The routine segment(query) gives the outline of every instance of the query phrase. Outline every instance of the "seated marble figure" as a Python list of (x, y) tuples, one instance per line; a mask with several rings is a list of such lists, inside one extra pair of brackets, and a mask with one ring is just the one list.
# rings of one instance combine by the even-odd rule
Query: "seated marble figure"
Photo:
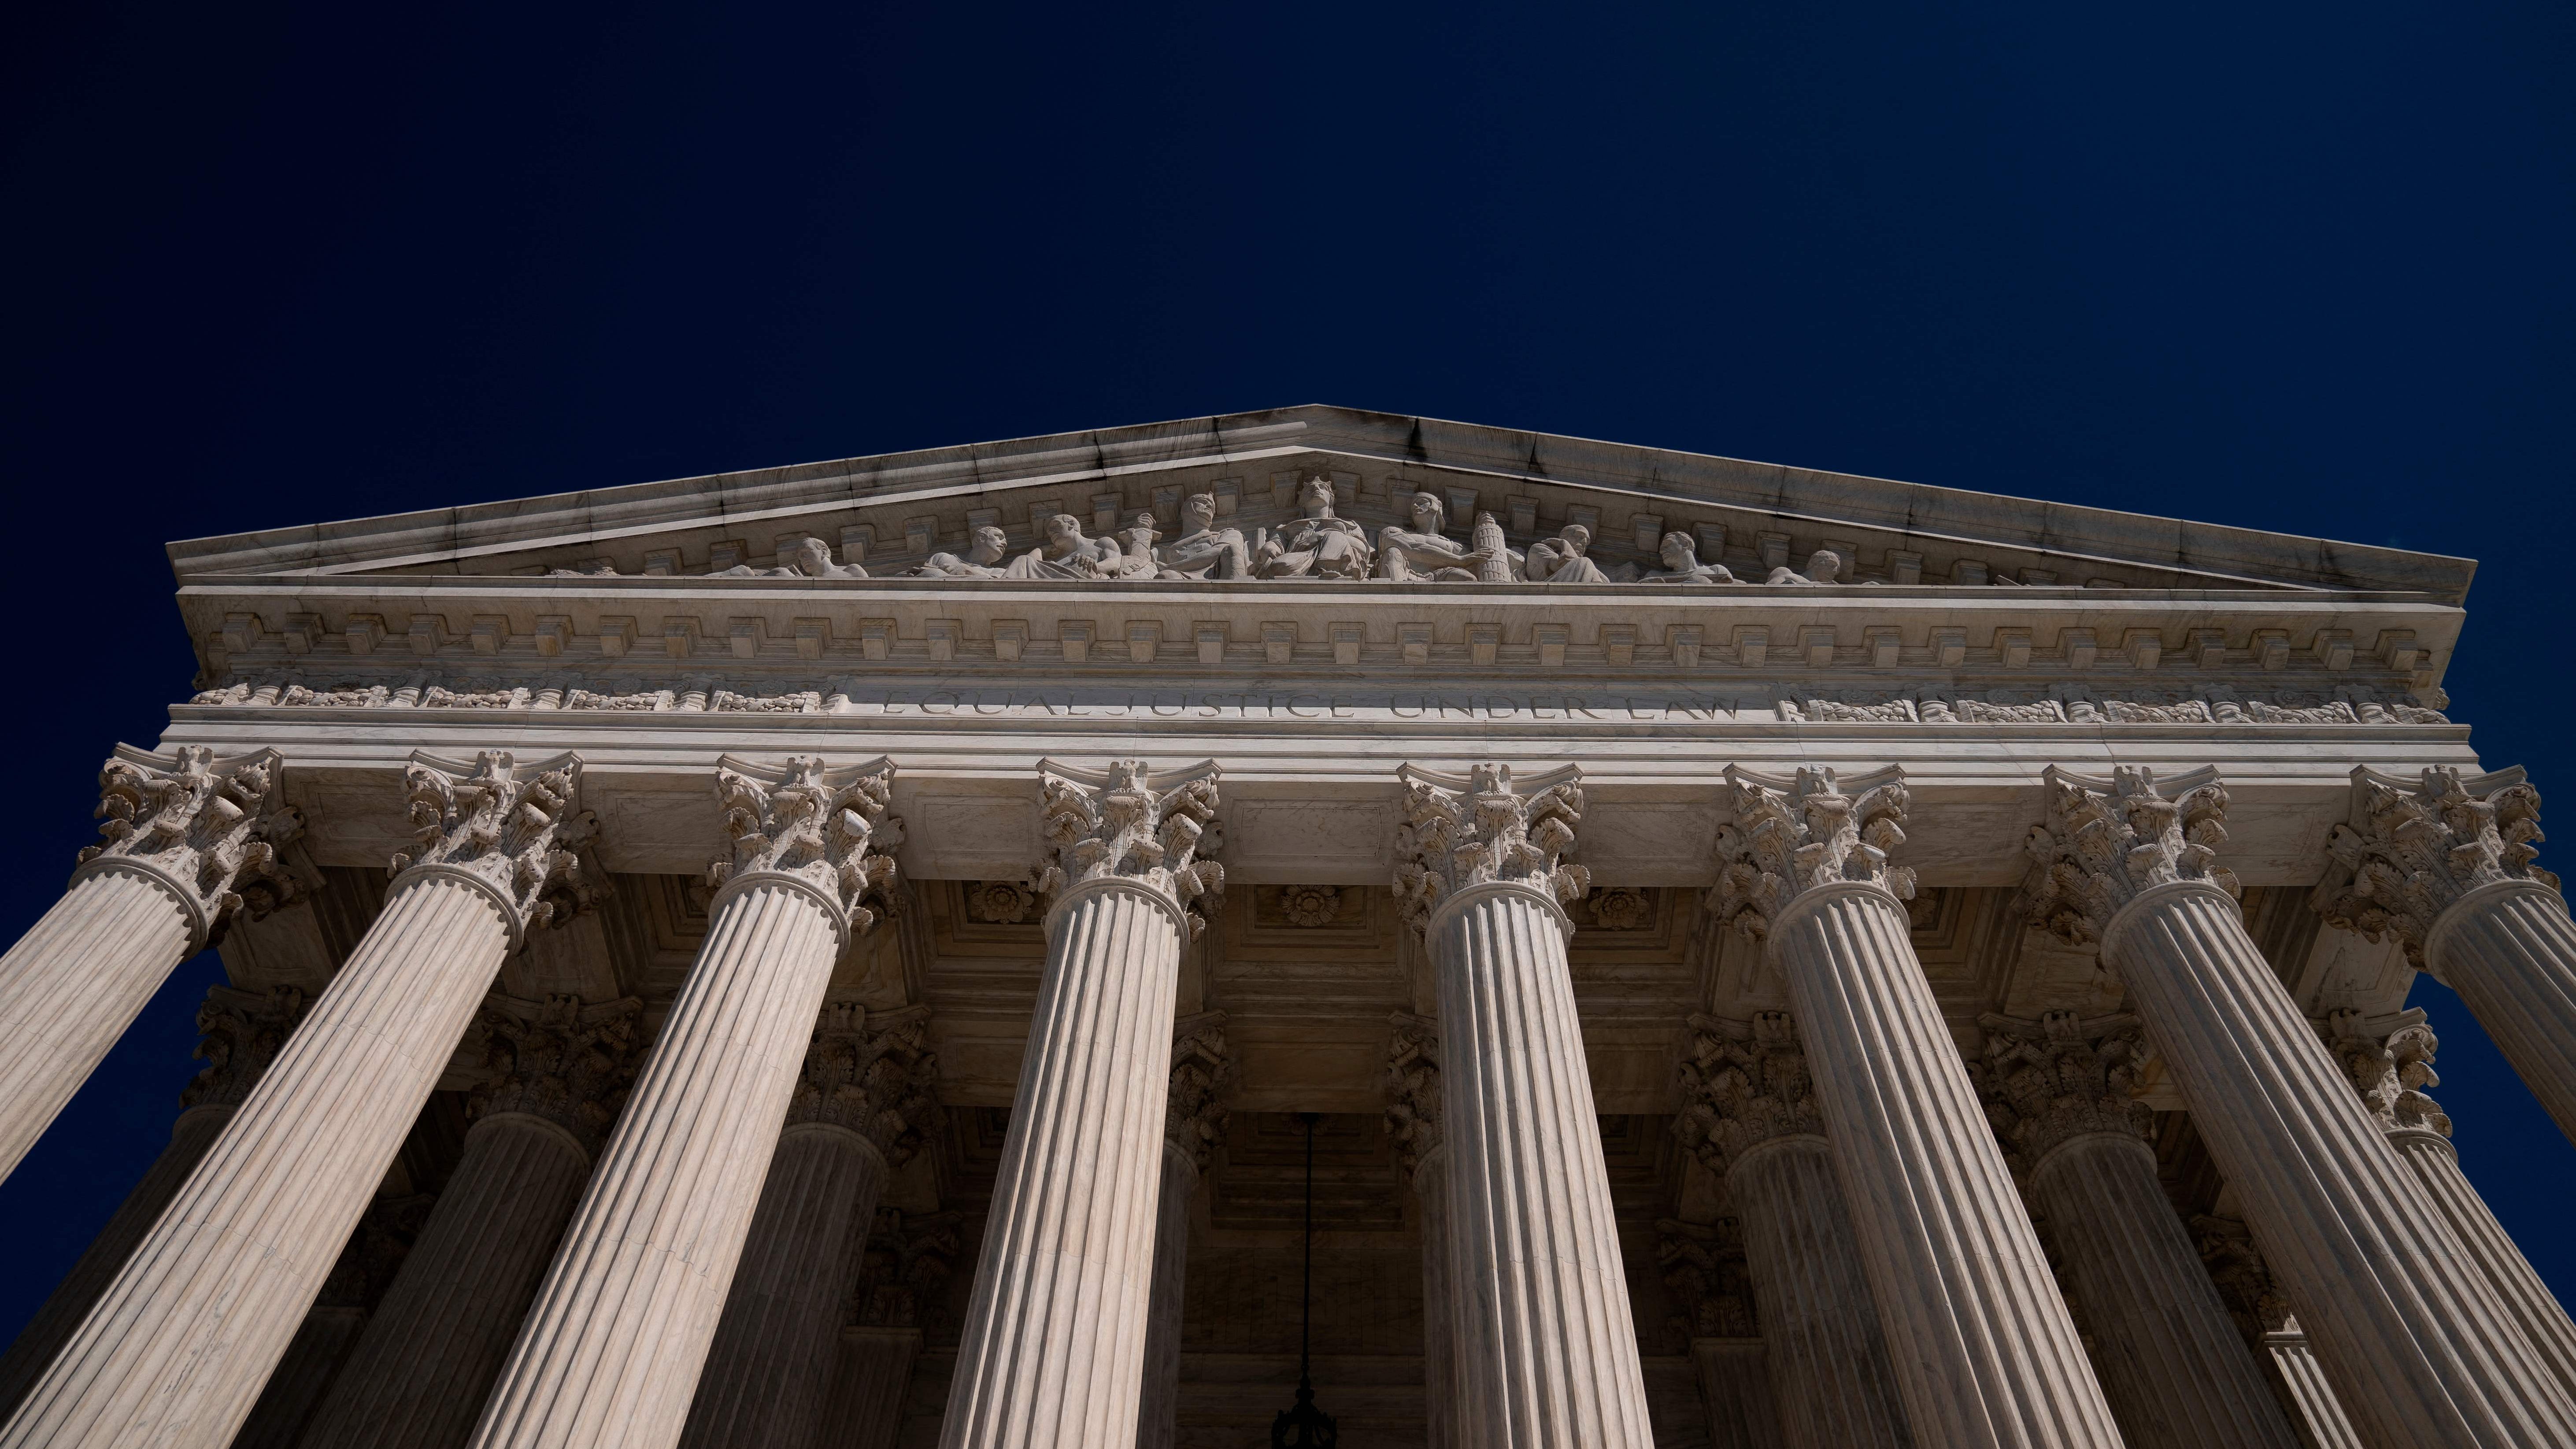
[(1362, 525), (1336, 517), (1333, 483), (1320, 475), (1301, 484), (1298, 497), (1305, 514), (1276, 534), (1265, 534), (1251, 555), (1255, 577), (1266, 579), (1313, 577), (1367, 579), (1374, 556)]
[(1696, 543), (1690, 534), (1676, 531), (1663, 534), (1659, 550), (1663, 569), (1642, 574), (1638, 582), (1689, 585), (1696, 584), (1709, 585), (1738, 582), (1722, 564), (1702, 563), (1696, 558)]
[(1472, 548), (1444, 536), (1446, 506), (1437, 495), (1427, 491), (1416, 491), (1410, 504), (1411, 528), (1389, 524), (1379, 534), (1377, 578), (1397, 582), (1476, 582), (1480, 576), (1479, 566), (1496, 558), (1493, 550)]
[(1214, 496), (1202, 493), (1189, 495), (1181, 503), (1182, 522), (1188, 531), (1155, 553), (1159, 571), (1155, 576), (1167, 580), (1241, 580), (1252, 575), (1252, 556), (1239, 529), (1215, 527), (1217, 510)]
[(1006, 575), (1002, 564), (1007, 552), (1007, 535), (999, 526), (983, 525), (972, 530), (969, 553), (964, 557), (946, 552), (935, 553), (908, 572), (915, 577), (995, 578)]
[(1534, 543), (1527, 554), (1526, 577), (1531, 582), (1566, 583), (1618, 583), (1635, 581), (1636, 571), (1634, 564), (1624, 564), (1613, 570), (1604, 570), (1586, 554), (1591, 531), (1581, 523), (1570, 523), (1560, 530), (1557, 538)]
[(829, 546), (820, 539), (809, 536), (798, 540), (790, 550), (784, 551), (781, 566), (764, 569), (745, 564), (714, 572), (710, 577), (791, 577), (863, 579), (869, 577), (863, 566), (855, 563), (844, 565), (832, 562)]

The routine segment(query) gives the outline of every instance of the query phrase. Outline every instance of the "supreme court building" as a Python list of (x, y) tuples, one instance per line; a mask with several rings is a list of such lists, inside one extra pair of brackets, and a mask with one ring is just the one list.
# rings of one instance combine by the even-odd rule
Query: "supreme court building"
[(2418, 970), (2451, 985), (2562, 1127), (2576, 1133), (2576, 941), (2520, 770), (2486, 771), (2441, 691), (2473, 565), (2458, 559), (1429, 419), (1300, 407), (707, 477), (173, 543), (179, 610), (202, 665), (151, 747), (102, 741), (101, 835), (0, 963), (0, 1171), (15, 1165), (178, 961), (213, 944), (226, 965), (165, 1152), (0, 1364), (0, 1449), (629, 1449), (1263, 1445), (1297, 1391), (1310, 1202), (1313, 1397), (1349, 1449), (2576, 1445), (2576, 1330), (2463, 1176), (2433, 1096), (2437, 1022), (2403, 1005)]

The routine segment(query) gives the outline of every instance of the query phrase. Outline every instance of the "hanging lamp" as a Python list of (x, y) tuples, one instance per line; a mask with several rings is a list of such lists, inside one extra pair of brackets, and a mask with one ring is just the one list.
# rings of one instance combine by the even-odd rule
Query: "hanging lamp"
[(1310, 1112), (1297, 1114), (1305, 1130), (1304, 1236), (1301, 1287), (1301, 1334), (1300, 1373), (1295, 1405), (1276, 1415), (1271, 1432), (1272, 1449), (1335, 1449), (1338, 1438), (1337, 1422), (1314, 1406), (1311, 1378), (1311, 1322), (1313, 1179), (1314, 1130), (1319, 1115)]

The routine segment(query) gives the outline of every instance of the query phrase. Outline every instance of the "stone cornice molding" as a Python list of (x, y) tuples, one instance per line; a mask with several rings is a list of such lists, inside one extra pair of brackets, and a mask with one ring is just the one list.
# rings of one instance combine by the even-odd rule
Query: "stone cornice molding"
[(788, 1128), (812, 1125), (849, 1131), (870, 1143), (890, 1165), (899, 1166), (916, 1154), (922, 1143), (921, 1126), (936, 1108), (937, 1059), (928, 1046), (929, 1007), (925, 1004), (873, 1012), (857, 1002), (826, 1002), (818, 1018), (785, 1118)]
[(1989, 1013), (1979, 1018), (1986, 1035), (1982, 1058), (1971, 1062), (1971, 1072), (1991, 1124), (2018, 1172), (2026, 1176), (2058, 1149), (2084, 1137), (2108, 1134), (2145, 1146), (2154, 1131), (2154, 1111), (2131, 1095), (2147, 1058), (2143, 1033), (2136, 1018), (2123, 1014), (2080, 1019), (2074, 1012), (2052, 1011), (2033, 1021)]
[(2440, 975), (2446, 928), (2476, 904), (2517, 890), (2548, 896), (2565, 908), (2559, 877), (2534, 863), (2541, 835), (2539, 794), (2519, 767), (2466, 777), (2457, 768), (2427, 766), (2416, 783), (2355, 766), (2349, 820), (2332, 831), (2327, 845), (2334, 865), (2310, 901), (2330, 926), (2354, 932), (2373, 942), (2394, 935), (2412, 965)]
[(1181, 1017), (1175, 1023), (1165, 1125), (1166, 1141), (1204, 1170), (1217, 1143), (1222, 1140), (1229, 1115), (1223, 1097), (1234, 1075), (1225, 1035), (1226, 1013), (1212, 1010)]
[(203, 1037), (192, 1055), (208, 1064), (181, 1089), (181, 1101), (187, 1109), (237, 1107), (247, 1096), (299, 1025), (310, 1004), (302, 990), (280, 985), (259, 993), (220, 984), (210, 988), (196, 1015), (196, 1026)]
[(2331, 1011), (2319, 1026), (2320, 1034), (2374, 1119), (2390, 1134), (2422, 1133), (2448, 1140), (2453, 1122), (2425, 1089), (2440, 1085), (2433, 1064), (2439, 1043), (2420, 1007), (2372, 1018), (2350, 1008)]
[(1879, 891), (1893, 903), (1912, 898), (1914, 871), (1890, 864), (1888, 854), (1905, 840), (1902, 824), (1909, 801), (1901, 767), (1892, 765), (1854, 778), (1848, 794), (1829, 766), (1803, 766), (1790, 777), (1766, 776), (1730, 764), (1724, 771), (1732, 820), (1718, 828), (1715, 844), (1721, 878), (1705, 899), (1713, 919), (1752, 939), (1774, 938), (1793, 910), (1810, 909), (1832, 895), (1856, 889)]
[(2204, 767), (2173, 778), (2164, 794), (2149, 767), (2117, 767), (2108, 779), (2079, 775), (2053, 765), (2044, 772), (2047, 820), (2032, 829), (2027, 846), (2033, 865), (2022, 889), (2029, 923), (2073, 944), (2103, 943), (2109, 963), (2115, 919), (2156, 887), (2189, 883), (2210, 886), (2233, 901), (2241, 892), (2233, 872), (2215, 864), (2216, 848), (2227, 839), (2223, 820), (2229, 798), (2215, 768)]
[(1574, 929), (1562, 903), (1581, 897), (1590, 887), (1590, 871), (1570, 860), (1583, 807), (1580, 766), (1566, 765), (1515, 783), (1509, 764), (1489, 762), (1475, 765), (1464, 775), (1430, 771), (1409, 764), (1399, 767), (1404, 815), (1396, 834), (1393, 890), (1402, 919), (1428, 939), (1448, 913), (1472, 899), (1509, 889), (1543, 902), (1567, 936)]
[(476, 1021), (489, 1077), (467, 1096), (467, 1113), (478, 1120), (506, 1115), (541, 1119), (566, 1132), (586, 1160), (594, 1159), (615, 1120), (646, 1051), (638, 1025), (644, 1002), (634, 997), (589, 1004), (572, 995), (553, 995), (540, 1002), (495, 995), (485, 999)]
[(1417, 1180), (1420, 1167), (1435, 1155), (1442, 1143), (1442, 1113), (1439, 1029), (1437, 1019), (1402, 1011), (1391, 1014), (1386, 1074), (1387, 1100), (1384, 1125), (1400, 1166), (1409, 1181)]
[(258, 918), (309, 895), (317, 881), (307, 865), (281, 857), (302, 838), (303, 814), (282, 799), (283, 758), (271, 748), (220, 758), (206, 746), (181, 746), (168, 756), (120, 744), (100, 771), (99, 843), (82, 849), (71, 881), (117, 872), (144, 879), (168, 893), (188, 920), (190, 954), (217, 944), (237, 914)]
[(1791, 1015), (1767, 1011), (1742, 1024), (1696, 1014), (1689, 1018), (1677, 1075), (1684, 1108), (1672, 1124), (1675, 1135), (1713, 1173), (1722, 1177), (1766, 1146), (1801, 1138), (1822, 1139), (1825, 1132), (1805, 1054)]
[(818, 756), (792, 756), (774, 766), (729, 755), (719, 757), (714, 786), (724, 809), (732, 859), (709, 864), (707, 882), (716, 888), (715, 904), (759, 882), (796, 889), (814, 901), (833, 925), (840, 951), (872, 926), (880, 914), (869, 902), (897, 909), (895, 850), (903, 843), (903, 821), (890, 809), (894, 765), (884, 757), (836, 767)]
[(511, 750), (480, 751), (471, 763), (416, 750), (403, 773), (415, 845), (394, 855), (389, 869), (395, 893), (431, 878), (451, 878), (481, 892), (492, 902), (507, 931), (512, 952), (524, 944), (529, 928), (561, 925), (608, 894), (607, 877), (584, 860), (597, 832), (596, 817), (578, 808), (581, 760), (571, 751), (519, 766)]
[(1046, 862), (1031, 873), (1031, 884), (1038, 894), (1055, 896), (1044, 923), (1050, 938), (1072, 902), (1093, 891), (1122, 888), (1152, 900), (1170, 915), (1185, 944), (1196, 936), (1223, 893), (1224, 871), (1220, 863), (1204, 857), (1222, 846), (1217, 816), (1219, 768), (1211, 759), (1156, 781), (1144, 760), (1117, 760), (1096, 771), (1042, 758), (1040, 762), (1040, 827)]

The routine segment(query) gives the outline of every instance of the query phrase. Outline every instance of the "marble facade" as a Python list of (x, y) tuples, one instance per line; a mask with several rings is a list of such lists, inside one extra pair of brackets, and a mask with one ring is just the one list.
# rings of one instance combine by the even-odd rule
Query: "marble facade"
[(118, 746), (102, 772), (101, 839), (0, 963), (0, 1171), (13, 1167), (179, 960), (212, 946), (227, 968), (168, 1148), (0, 1364), (0, 1446), (1208, 1446), (1256, 1442), (1295, 1389), (1303, 1127), (1314, 1125), (1316, 1398), (1356, 1446), (2534, 1446), (2576, 1443), (2576, 1331), (2460, 1171), (2411, 980), (2435, 971), (2576, 1134), (2576, 941), (2520, 770), (2486, 771), (2441, 690), (2473, 566), (2455, 559), (1422, 419), (1310, 406), (186, 541), (169, 549), (202, 671), (153, 749)]

